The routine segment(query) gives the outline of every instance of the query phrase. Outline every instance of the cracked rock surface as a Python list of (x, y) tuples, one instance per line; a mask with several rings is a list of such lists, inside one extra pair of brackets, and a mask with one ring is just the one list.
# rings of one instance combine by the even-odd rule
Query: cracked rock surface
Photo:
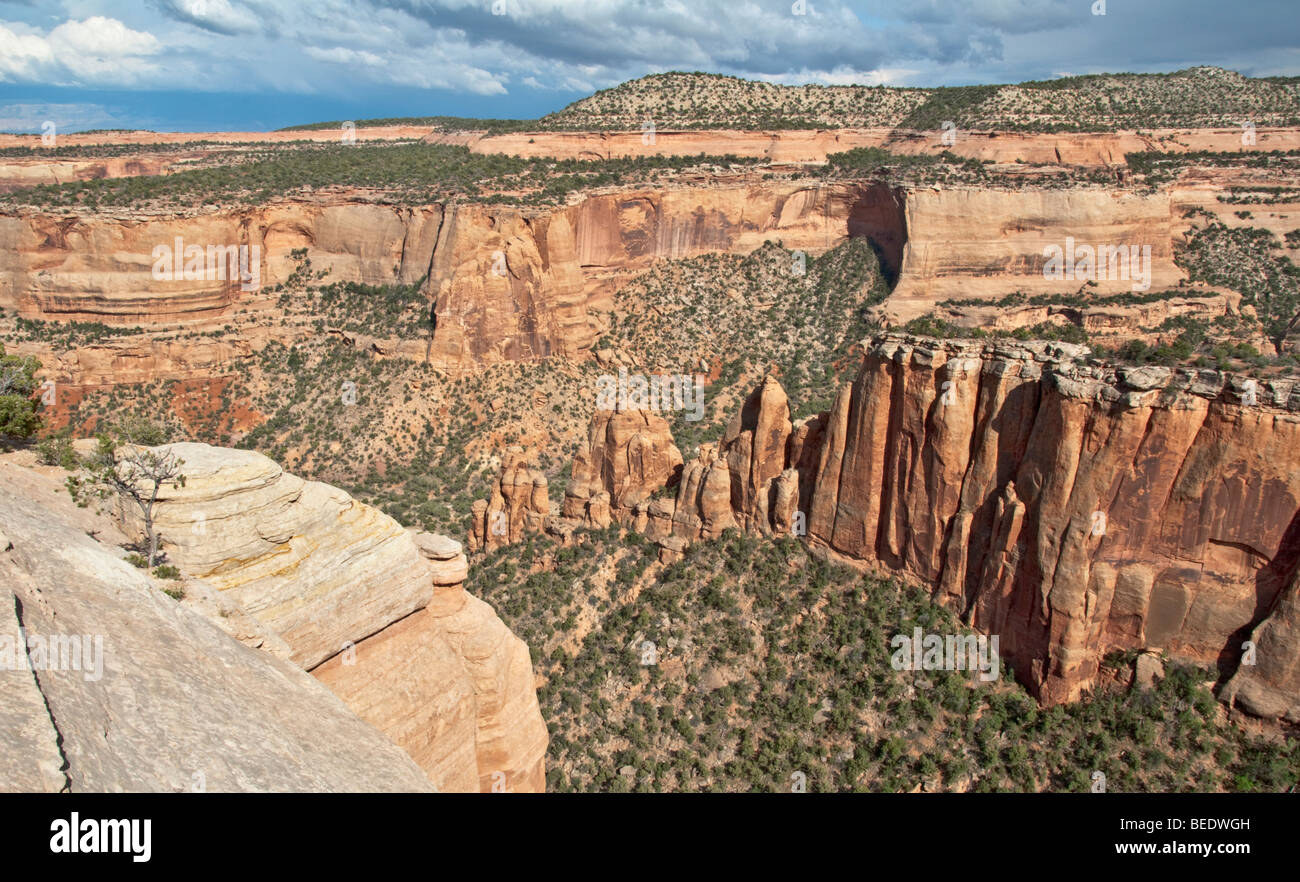
[(30, 645), (50, 636), (102, 639), (102, 667), (96, 672), (91, 649), (75, 667), (70, 653), (56, 669), (30, 670), (19, 663), (0, 673), (0, 789), (33, 791), (428, 791), (433, 785), (410, 757), (351, 711), (314, 678), (293, 664), (243, 645), (194, 610), (164, 594), (157, 581), (120, 559), (114, 548), (97, 542), (77, 526), (77, 508), (56, 493), (58, 479), (0, 462), (0, 530), (10, 547), (0, 553), (0, 652), (18, 645), (20, 624)]

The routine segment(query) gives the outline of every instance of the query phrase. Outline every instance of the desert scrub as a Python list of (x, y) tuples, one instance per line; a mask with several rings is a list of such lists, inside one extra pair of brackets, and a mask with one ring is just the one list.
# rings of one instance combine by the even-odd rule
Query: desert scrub
[[(806, 774), (808, 790), (1089, 790), (1092, 770), (1104, 771), (1110, 791), (1287, 790), (1300, 780), (1300, 754), (1293, 739), (1256, 737), (1219, 720), (1218, 704), (1206, 687), (1210, 671), (1173, 664), (1153, 691), (1102, 688), (1074, 704), (1041, 709), (1004, 667), (1000, 679), (986, 684), (964, 672), (893, 670), (889, 637), (919, 627), (931, 633), (963, 633), (963, 627), (922, 590), (896, 580), (869, 577), (811, 555), (798, 541), (754, 539), (731, 532), (716, 541), (694, 543), (683, 561), (665, 567), (609, 530), (579, 534), (576, 546), (560, 546), (548, 536), (534, 537), (522, 559), (501, 548), (472, 569), (466, 589), (492, 603), (512, 630), (533, 648), (539, 699), (552, 734), (547, 763), (549, 788), (556, 790), (712, 791), (789, 790), (794, 772)], [(654, 664), (644, 664), (646, 643), (654, 645)], [(588, 623), (579, 630), (577, 613), (585, 608)], [(630, 576), (609, 579), (613, 568)]]

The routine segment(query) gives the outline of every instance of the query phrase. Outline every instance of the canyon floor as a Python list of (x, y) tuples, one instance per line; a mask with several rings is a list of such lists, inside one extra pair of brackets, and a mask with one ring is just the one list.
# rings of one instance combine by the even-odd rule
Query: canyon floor
[[(181, 789), (198, 770), (215, 789), (676, 790), (1080, 790), (1206, 791), (1290, 790), (1300, 773), (1300, 138), (1291, 97), (1249, 133), (1222, 120), (1155, 118), (1160, 127), (1049, 131), (1007, 125), (996, 102), (952, 131), (896, 125), (921, 118), (916, 95), (845, 126), (722, 128), (706, 113), (683, 117), (651, 89), (582, 103), (538, 127), (408, 120), (270, 133), (103, 132), (40, 140), (0, 135), (0, 341), (7, 371), (31, 358), (40, 428), (0, 457), (0, 563), (13, 578), (14, 629), (63, 621), (94, 628), (90, 608), (106, 605), (108, 638), (140, 616), (161, 642), (189, 641), (228, 673), (210, 675), (165, 653), (105, 694), (67, 674), (23, 675), (12, 706), (15, 789)], [(117, 505), (74, 506), (63, 482), (83, 473), (91, 437), (148, 421), (154, 450), (179, 449), (188, 480), (158, 497), (164, 571), (139, 566), (139, 520)], [(275, 725), (216, 728), (147, 763), (138, 732), (98, 747), (90, 735), (152, 690), (183, 689), (186, 677), (217, 707), (257, 706)], [(915, 633), (1001, 639), (999, 672), (899, 669), (893, 639)], [(282, 775), (271, 754), (249, 749), (246, 769), (223, 755), (224, 742), (282, 744), (308, 772)], [(190, 732), (218, 726), (220, 714), (161, 714), (159, 724)], [(650, 109), (670, 118), (652, 135), (613, 122)], [(54, 532), (71, 550), (42, 563), (39, 538)], [(674, 395), (649, 397), (669, 377)]]

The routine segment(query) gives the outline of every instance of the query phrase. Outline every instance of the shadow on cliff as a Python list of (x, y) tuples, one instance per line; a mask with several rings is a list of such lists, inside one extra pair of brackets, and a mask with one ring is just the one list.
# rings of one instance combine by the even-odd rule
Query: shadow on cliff
[(1300, 510), (1297, 510), (1283, 535), (1277, 552), (1269, 562), (1257, 572), (1255, 579), (1256, 605), (1250, 622), (1230, 635), (1228, 640), (1216, 659), (1218, 674), (1216, 689), (1226, 683), (1237, 671), (1240, 662), (1242, 645), (1256, 628), (1272, 613), (1283, 590), (1296, 577), (1297, 569), (1300, 565)]
[(904, 251), (908, 236), (905, 209), (905, 194), (901, 189), (895, 190), (883, 183), (875, 183), (857, 188), (848, 206), (847, 231), (849, 238), (866, 238), (875, 252), (888, 286), (892, 290), (897, 283), (902, 264)]

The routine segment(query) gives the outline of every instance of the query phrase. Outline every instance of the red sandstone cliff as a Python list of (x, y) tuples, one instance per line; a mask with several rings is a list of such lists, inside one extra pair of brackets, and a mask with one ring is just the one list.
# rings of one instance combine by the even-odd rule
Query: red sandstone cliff
[[(1292, 461), (1300, 436), (1300, 384), (1276, 380), (1251, 391), (1242, 381), (1209, 371), (1103, 367), (1086, 359), (1080, 346), (1038, 343), (960, 343), (890, 334), (875, 340), (855, 381), (842, 389), (829, 413), (791, 425), (784, 394), (771, 377), (751, 397), (718, 446), (704, 445), (699, 458), (685, 464), (675, 503), (661, 500), (622, 520), (662, 541), (714, 537), (728, 528), (799, 535), (843, 558), (916, 578), (981, 631), (1000, 635), (1001, 651), (1021, 679), (1046, 703), (1072, 700), (1096, 683), (1101, 658), (1114, 649), (1159, 648), (1178, 658), (1236, 669), (1242, 637), (1255, 627), (1256, 665), (1241, 667), (1225, 697), (1262, 716), (1295, 716), (1298, 698), (1296, 564), (1300, 554), (1300, 475)], [(595, 474), (587, 464), (622, 455), (627, 447), (594, 430), (590, 455), (575, 464), (575, 478)], [(580, 516), (575, 500), (566, 499), (565, 515)], [(638, 499), (654, 491), (652, 481), (637, 486)]]
[[(468, 204), (398, 207), (348, 199), (287, 201), (202, 215), (68, 214), (0, 214), (0, 307), (28, 318), (92, 321), (149, 328), (183, 325), (188, 329), (222, 328), (237, 314), (258, 325), (257, 334), (292, 335), (293, 328), (281, 330), (273, 288), (289, 279), (298, 266), (292, 253), (302, 251), (328, 282), (423, 284), (437, 323), (431, 339), (387, 341), (389, 350), (445, 368), (464, 369), (554, 355), (578, 356), (602, 334), (613, 292), (623, 280), (664, 258), (685, 258), (712, 251), (750, 252), (769, 239), (781, 239), (787, 246), (818, 254), (847, 235), (871, 236), (895, 270), (901, 261), (905, 242), (901, 194), (877, 184), (761, 183), (731, 180), (724, 185), (632, 190), (590, 195), (571, 205), (547, 210)], [(153, 250), (161, 244), (173, 249), (178, 237), (184, 246), (257, 248), (258, 291), (245, 290), (237, 279), (155, 279)], [(150, 336), (141, 334), (135, 352), (112, 354), (138, 362), (152, 357)], [(154, 380), (184, 375), (183, 365), (171, 374), (161, 368)], [(78, 384), (83, 378), (70, 374), (57, 379)]]

